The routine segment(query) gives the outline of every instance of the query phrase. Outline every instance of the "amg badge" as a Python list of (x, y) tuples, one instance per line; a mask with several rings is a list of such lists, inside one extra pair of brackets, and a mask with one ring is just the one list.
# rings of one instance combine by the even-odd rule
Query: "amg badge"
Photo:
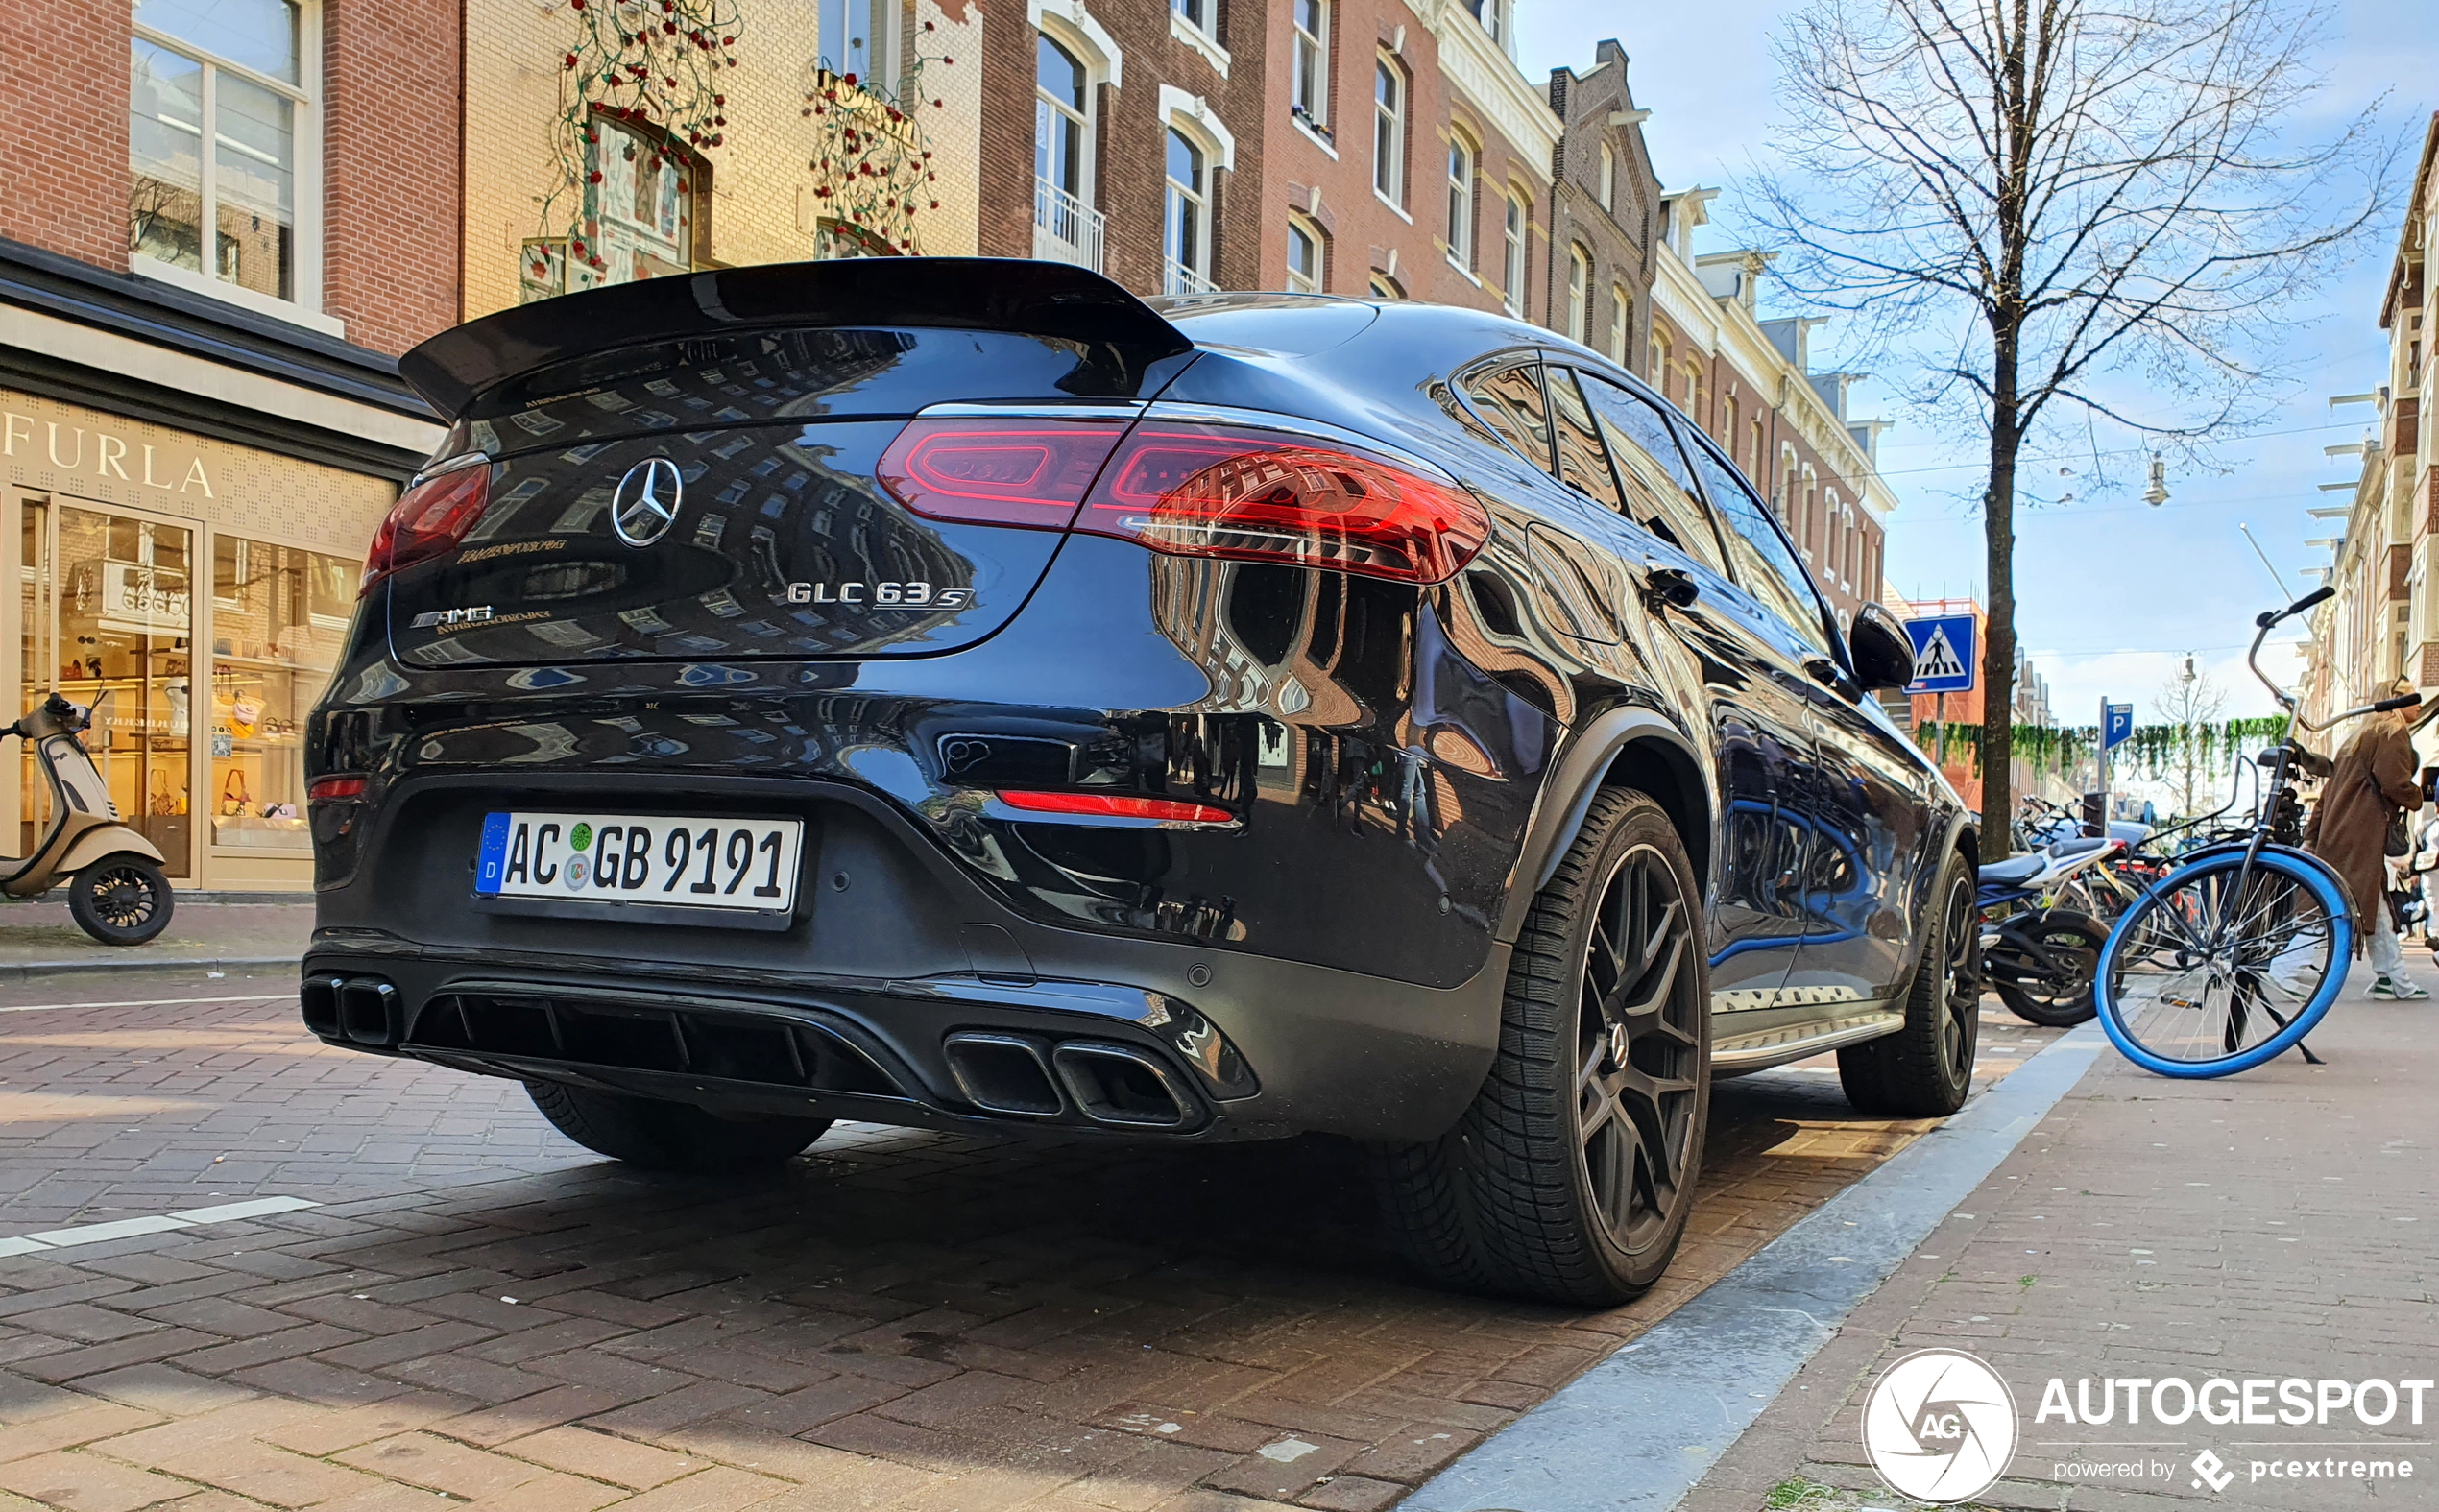
[(491, 621), (495, 615), (494, 606), (482, 606), (427, 612), (415, 615), (410, 622), (411, 628), (420, 629), (437, 628), (445, 630)]

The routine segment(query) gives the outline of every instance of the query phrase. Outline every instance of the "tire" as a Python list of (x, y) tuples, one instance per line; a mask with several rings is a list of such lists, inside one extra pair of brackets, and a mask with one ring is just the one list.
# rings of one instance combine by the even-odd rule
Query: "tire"
[(1979, 1005), (1971, 956), (1979, 942), (1973, 879), (1961, 855), (1949, 854), (1933, 892), (1934, 906), (1922, 931), (1922, 949), (1904, 997), (1904, 1025), (1891, 1035), (1838, 1050), (1840, 1081), (1851, 1104), (1861, 1113), (1884, 1116), (1939, 1117), (1958, 1112), (1968, 1096), (1978, 1038)]
[(528, 1082), (525, 1087), (538, 1109), (567, 1137), (594, 1152), (648, 1169), (707, 1173), (737, 1171), (779, 1164), (807, 1149), (832, 1125), (829, 1119), (784, 1117), (727, 1119), (688, 1104), (616, 1094), (549, 1083)]
[(76, 924), (93, 939), (109, 946), (135, 946), (154, 940), (168, 926), (174, 910), (174, 898), (167, 878), (156, 863), (132, 852), (107, 856), (75, 874), (68, 892), (69, 909)]
[[(2096, 984), (2099, 1017), (2112, 1042), (2129, 1060), (2158, 1074), (2184, 1079), (2212, 1078), (2256, 1068), (2296, 1046), (2327, 1014), (2340, 993), (2353, 956), (2354, 928), (2345, 885), (2317, 858), (2280, 847), (2267, 847), (2253, 860), (2251, 879), (2238, 888), (2246, 864), (2242, 850), (2229, 848), (2179, 868), (2148, 891), (2113, 931), (2102, 952)], [(2243, 932), (2220, 935), (2222, 920), (2242, 921)], [(2265, 1020), (2276, 1032), (2261, 1034)]]
[(2015, 930), (2060, 960), (2075, 963), (2073, 975), (2058, 975), (2043, 971), (2037, 961), (2008, 953), (2005, 930), (1998, 946), (1985, 955), (1984, 973), (2004, 1004), (2025, 1021), (2047, 1027), (2068, 1027), (2090, 1020), (2096, 1013), (2093, 985), (2099, 955), (2109, 937), (2109, 927), (2097, 918), (2064, 908), (2053, 908)]
[(1437, 1284), (1580, 1307), (1612, 1307), (1640, 1295), (1660, 1279), (1681, 1238), (1698, 1185), (1709, 1101), (1709, 994), (1699, 885), (1682, 843), (1663, 809), (1642, 793), (1606, 788), (1594, 796), (1579, 836), (1529, 911), (1508, 972), (1498, 1052), (1474, 1103), (1449, 1133), (1429, 1143), (1374, 1150), (1372, 1163), (1386, 1215), (1413, 1263)]

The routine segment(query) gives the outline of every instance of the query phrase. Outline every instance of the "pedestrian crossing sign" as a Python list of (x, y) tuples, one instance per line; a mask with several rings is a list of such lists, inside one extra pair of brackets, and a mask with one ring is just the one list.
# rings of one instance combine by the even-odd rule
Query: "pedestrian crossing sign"
[(1919, 618), (1904, 622), (1915, 653), (1916, 678), (1904, 690), (1910, 694), (1970, 691), (1976, 684), (1976, 621), (1970, 613)]

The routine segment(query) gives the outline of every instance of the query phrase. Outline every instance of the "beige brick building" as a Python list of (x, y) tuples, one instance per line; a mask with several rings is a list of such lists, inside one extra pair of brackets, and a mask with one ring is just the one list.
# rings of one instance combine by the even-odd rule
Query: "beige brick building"
[[(2433, 113), (2427, 130), (2378, 320), (2390, 344), (2382, 381), (2368, 392), (2338, 396), (2331, 403), (2366, 420), (2362, 441), (2330, 447), (2333, 456), (2361, 456), (2361, 473), (2350, 491), (2329, 492), (2310, 512), (2330, 523), (2335, 558), (2323, 574), (2337, 595), (2315, 611), (2304, 686), (2305, 712), (2316, 718), (2383, 697), (2390, 682), (2403, 675), (2429, 699), (2439, 696), (2439, 572), (2434, 572), (2433, 542), (2439, 536), (2439, 469), (2427, 396), (2439, 379), (2439, 358), (2431, 351), (2430, 332), (2439, 316), (2439, 295), (2429, 275), (2428, 249), (2439, 228), (2439, 113)], [(2427, 731), (2422, 737), (2427, 755), (2439, 738)]]
[[(792, 261), (862, 251), (865, 236), (822, 198), (817, 159), (841, 156), (844, 131), (893, 138), (874, 159), (930, 153), (921, 204), (898, 225), (924, 254), (974, 253), (981, 90), (981, 13), (968, 4), (946, 9), (930, 0), (745, 6), (736, 24), (732, 65), (713, 71), (722, 104), (717, 146), (670, 142), (649, 122), (631, 127), (592, 111), (585, 165), (603, 180), (571, 188), (561, 166), (562, 116), (605, 97), (574, 81), (564, 63), (587, 37), (591, 18), (564, 3), (545, 7), (518, 0), (466, 0), (463, 264), (468, 319), (542, 295), (687, 268)], [(608, 270), (566, 272), (560, 245), (574, 227), (590, 227)], [(669, 172), (646, 175), (626, 156), (641, 145), (640, 164), (651, 169), (651, 148), (665, 143), (677, 156)], [(884, 101), (900, 96), (915, 130), (891, 132)]]

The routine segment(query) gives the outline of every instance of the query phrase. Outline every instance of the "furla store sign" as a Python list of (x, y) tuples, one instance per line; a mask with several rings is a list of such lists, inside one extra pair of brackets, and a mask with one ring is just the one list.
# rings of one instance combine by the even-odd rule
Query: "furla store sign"
[(21, 473), (48, 473), (43, 484), (79, 492), (78, 482), (129, 485), (157, 496), (172, 495), (203, 500), (217, 497), (204, 456), (190, 444), (182, 444), (167, 437), (134, 436), (78, 420), (101, 416), (61, 418), (12, 409), (0, 410), (0, 457), (12, 477), (26, 482), (37, 481)]

